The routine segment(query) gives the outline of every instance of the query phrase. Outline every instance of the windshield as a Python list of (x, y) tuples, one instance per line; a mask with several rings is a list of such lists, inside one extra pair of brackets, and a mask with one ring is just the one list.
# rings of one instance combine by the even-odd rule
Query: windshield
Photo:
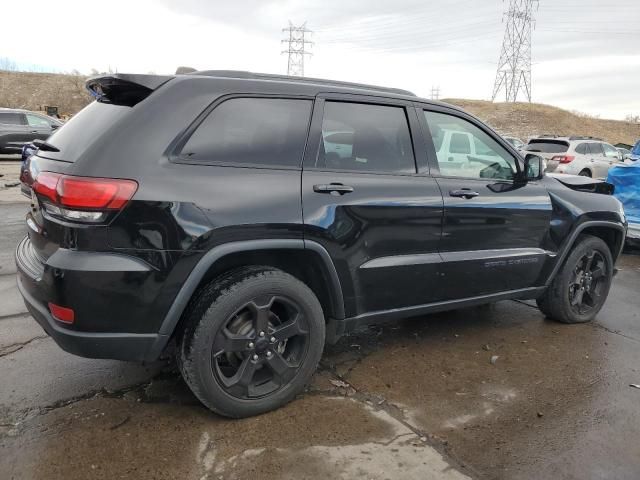
[(40, 150), (38, 155), (42, 157), (69, 162), (75, 162), (80, 155), (86, 151), (95, 140), (124, 116), (132, 110), (128, 107), (119, 106), (95, 102), (92, 102), (57, 130), (47, 139), (47, 143), (57, 148), (60, 152), (46, 151)]

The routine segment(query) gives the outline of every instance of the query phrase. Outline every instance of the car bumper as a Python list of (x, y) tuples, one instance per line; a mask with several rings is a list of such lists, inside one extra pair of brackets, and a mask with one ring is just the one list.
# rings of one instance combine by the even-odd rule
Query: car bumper
[(18, 289), (30, 314), (53, 340), (65, 351), (82, 357), (134, 361), (152, 361), (157, 359), (168, 341), (165, 335), (148, 333), (104, 332), (90, 332), (71, 329), (55, 319), (50, 313), (47, 305), (50, 295), (42, 279), (42, 272), (26, 250), (29, 241), (25, 237), (16, 250), (15, 257), (17, 268), (17, 279)]

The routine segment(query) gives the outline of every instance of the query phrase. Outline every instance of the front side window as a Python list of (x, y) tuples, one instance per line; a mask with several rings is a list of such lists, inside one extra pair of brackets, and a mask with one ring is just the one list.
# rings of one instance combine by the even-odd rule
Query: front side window
[(410, 133), (406, 115), (403, 107), (327, 101), (324, 107), (324, 114), (322, 126), (322, 136), (316, 164), (316, 168), (321, 168), (380, 173), (415, 173), (415, 163)]
[(583, 144), (579, 144), (575, 149), (576, 152), (583, 155), (589, 153), (588, 147), (586, 143), (581, 143)]
[(180, 152), (181, 158), (190, 162), (203, 163), (222, 162), (220, 163), (260, 165), (271, 167), (300, 167), (306, 140), (312, 104), (311, 100), (295, 99), (253, 98), (234, 98), (224, 102), (216, 107), (195, 130)]
[(44, 127), (49, 128), (51, 125), (51, 123), (45, 119), (39, 116), (30, 114), (26, 115), (29, 126), (36, 127)]
[(618, 150), (614, 147), (608, 144), (602, 144), (604, 151), (606, 157), (618, 159), (619, 154)]
[(588, 144), (589, 146), (590, 151), (591, 155), (601, 156), (604, 155), (604, 150), (603, 152), (602, 144), (593, 142)]
[(516, 161), (509, 152), (490, 136), (470, 122), (455, 116), (438, 112), (424, 111), (425, 116), (434, 145), (440, 173), (445, 176), (472, 178), (489, 178), (511, 180), (517, 171)]

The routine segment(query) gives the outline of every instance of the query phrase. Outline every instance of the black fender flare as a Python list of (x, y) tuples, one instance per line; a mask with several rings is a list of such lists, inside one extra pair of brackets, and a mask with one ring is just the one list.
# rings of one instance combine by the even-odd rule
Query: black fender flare
[(568, 237), (562, 250), (559, 254), (555, 264), (544, 285), (545, 287), (549, 286), (557, 274), (574, 245), (579, 235), (586, 229), (592, 227), (603, 227), (615, 229), (621, 232), (622, 236), (622, 240), (617, 252), (611, 252), (614, 259), (614, 261), (618, 258), (622, 251), (625, 241), (626, 227), (622, 224), (611, 221), (585, 221), (577, 226)]
[(345, 315), (343, 294), (336, 268), (327, 250), (316, 242), (300, 239), (265, 239), (261, 240), (254, 240), (231, 242), (216, 246), (205, 254), (198, 262), (184, 282), (162, 322), (156, 340), (145, 357), (149, 360), (154, 360), (159, 357), (174, 331), (184, 311), (201, 281), (213, 265), (222, 258), (230, 254), (260, 250), (305, 249), (310, 250), (318, 254), (325, 266), (329, 275), (331, 293), (334, 310), (334, 316), (339, 319), (344, 319)]

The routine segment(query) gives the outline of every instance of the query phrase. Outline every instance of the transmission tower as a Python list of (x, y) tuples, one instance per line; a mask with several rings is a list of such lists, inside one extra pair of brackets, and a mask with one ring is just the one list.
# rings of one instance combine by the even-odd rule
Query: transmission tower
[(431, 100), (439, 100), (440, 96), (440, 87), (438, 86), (436, 87), (432, 87), (431, 90)]
[(503, 22), (506, 18), (506, 27), (492, 95), (493, 102), (502, 89), (505, 93), (506, 102), (516, 102), (519, 93), (523, 93), (528, 101), (531, 102), (532, 93), (531, 76), (531, 40), (534, 21), (532, 12), (539, 7), (539, 0), (509, 0), (509, 8), (505, 11)]
[(281, 52), (288, 54), (288, 58), (287, 75), (304, 77), (304, 61), (306, 55), (312, 55), (306, 49), (307, 45), (312, 47), (313, 43), (304, 37), (312, 32), (306, 28), (306, 22), (298, 27), (294, 26), (289, 20), (289, 26), (281, 31), (286, 32), (287, 36), (281, 41), (288, 44), (288, 48)]

